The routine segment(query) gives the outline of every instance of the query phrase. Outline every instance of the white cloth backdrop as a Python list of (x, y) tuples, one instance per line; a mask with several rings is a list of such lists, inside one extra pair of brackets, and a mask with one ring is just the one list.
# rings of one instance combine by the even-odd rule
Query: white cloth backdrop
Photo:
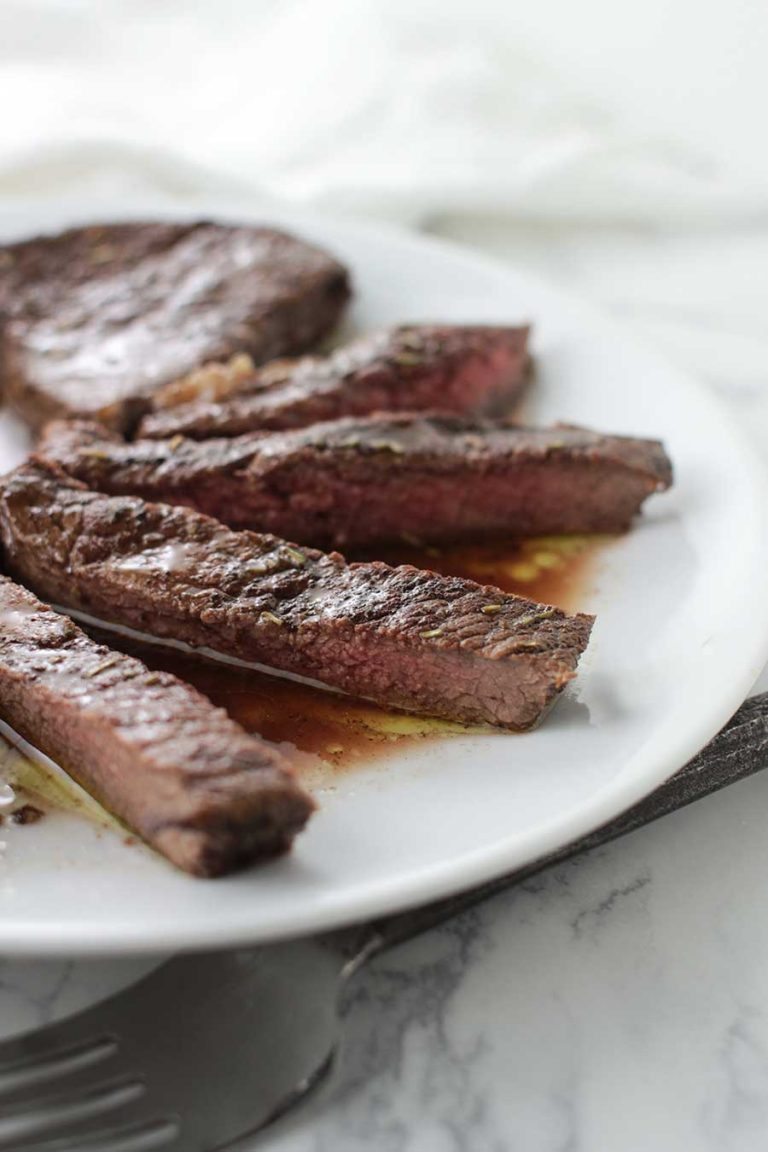
[(414, 220), (442, 211), (499, 212), (529, 219), (721, 220), (759, 213), (768, 194), (768, 152), (761, 143), (768, 22), (762, 0), (709, 0), (708, 4), (648, 0), (639, 12), (601, 0), (537, 0), (536, 5), (473, 0), (461, 4), (435, 0), (7, 0), (0, 4), (0, 190), (15, 193), (54, 180), (73, 183), (104, 170), (143, 170), (146, 178), (180, 190), (214, 177), (336, 209), (358, 208)]
[(742, 400), (748, 423), (768, 428), (763, 392), (768, 378), (768, 159), (764, 123), (768, 94), (768, 7), (763, 0), (647, 0), (641, 5), (587, 0), (240, 0), (0, 0), (0, 203), (89, 193), (128, 199), (150, 191), (176, 199), (214, 188), (253, 195), (266, 208), (275, 197), (337, 213), (366, 213), (451, 233), (541, 268), (608, 305), (675, 356)]

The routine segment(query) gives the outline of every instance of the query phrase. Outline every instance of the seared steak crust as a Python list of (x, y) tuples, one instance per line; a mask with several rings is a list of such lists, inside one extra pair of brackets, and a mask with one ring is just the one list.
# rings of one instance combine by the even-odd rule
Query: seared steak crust
[(0, 490), (0, 529), (7, 568), (52, 602), (94, 614), (103, 619), (319, 680), (327, 685), (383, 704), (470, 723), (485, 722), (522, 730), (536, 723), (574, 673), (594, 621), (467, 581), (405, 566), (393, 568), (381, 563), (347, 564), (341, 556), (298, 548), (273, 537), (231, 530), (193, 510), (94, 493), (45, 465), (29, 462), (5, 479)]
[(356, 547), (406, 536), (432, 542), (495, 535), (613, 532), (625, 530), (647, 496), (671, 485), (671, 465), (658, 441), (609, 436), (574, 427), (526, 428), (440, 416), (382, 415), (359, 419), (349, 418), (294, 431), (195, 442), (187, 439), (123, 442), (94, 424), (58, 422), (48, 426), (39, 450), (62, 466), (71, 475), (100, 491), (188, 505), (239, 528), (250, 528), (321, 546)]
[(33, 745), (56, 761), (101, 803), (179, 867), (199, 875), (213, 876), (287, 849), (314, 806), (294, 780), (284, 756), (258, 738), (250, 736), (199, 693), (170, 674), (151, 672), (138, 660), (93, 642), (69, 619), (53, 611), (6, 577), (0, 577), (0, 716)]
[(307, 349), (332, 328), (349, 296), (347, 272), (326, 253), (290, 236), (270, 229), (199, 223), (129, 223), (76, 229), (0, 248), (0, 374), (8, 400), (33, 427), (59, 415), (88, 415), (126, 430), (149, 405), (149, 397), (159, 387), (207, 360), (244, 352), (258, 362)]
[(515, 401), (526, 383), (528, 363), (527, 327), (408, 325), (364, 336), (324, 357), (310, 357), (268, 365), (250, 372), (240, 357), (228, 365), (212, 364), (159, 392), (154, 399), (154, 411), (146, 416), (139, 428), (140, 437), (162, 438), (179, 434), (198, 439), (242, 434), (250, 431), (298, 428), (322, 421), (380, 411), (492, 412)]

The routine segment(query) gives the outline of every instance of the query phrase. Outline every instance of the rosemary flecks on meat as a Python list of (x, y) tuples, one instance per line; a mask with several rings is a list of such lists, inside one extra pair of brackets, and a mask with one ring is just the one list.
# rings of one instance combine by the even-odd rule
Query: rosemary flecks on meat
[(517, 627), (525, 627), (530, 625), (534, 625), (552, 617), (556, 614), (557, 609), (553, 607), (549, 607), (537, 612), (520, 617), (515, 623)]
[(92, 678), (118, 663), (119, 657), (116, 655), (112, 655), (103, 661), (85, 674), (88, 678)]
[(261, 612), (261, 619), (265, 620), (277, 626), (282, 627), (284, 622), (281, 618), (274, 613), (268, 610), (266, 610)]

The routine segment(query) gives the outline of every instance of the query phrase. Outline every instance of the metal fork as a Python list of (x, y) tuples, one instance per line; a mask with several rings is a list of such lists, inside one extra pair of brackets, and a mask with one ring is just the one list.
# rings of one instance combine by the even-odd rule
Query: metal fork
[(0, 1148), (17, 1152), (147, 1152), (150, 1148), (178, 1152), (221, 1152), (260, 1130), (302, 1098), (329, 1068), (338, 1038), (338, 1004), (348, 981), (372, 956), (438, 924), (541, 869), (609, 841), (761, 769), (768, 761), (768, 693), (749, 700), (705, 750), (649, 797), (616, 820), (544, 860), (464, 894), (366, 926), (246, 952), (175, 958), (115, 997), (66, 1021), (0, 1044)]

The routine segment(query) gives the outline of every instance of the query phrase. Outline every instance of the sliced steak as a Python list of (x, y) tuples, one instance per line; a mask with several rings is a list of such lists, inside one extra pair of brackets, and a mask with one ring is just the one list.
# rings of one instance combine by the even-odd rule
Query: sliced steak
[(347, 272), (326, 253), (291, 236), (267, 228), (235, 227), (198, 222), (189, 224), (134, 223), (81, 228), (0, 248), (0, 373), (8, 400), (33, 427), (57, 415), (87, 415), (124, 429), (137, 420), (155, 389), (209, 359), (247, 352), (256, 362), (308, 349), (334, 326), (349, 295)]
[(51, 601), (108, 621), (305, 676), (380, 704), (471, 723), (486, 722), (521, 730), (535, 724), (573, 675), (594, 621), (467, 581), (405, 566), (393, 568), (381, 563), (348, 565), (340, 555), (301, 549), (270, 536), (231, 531), (216, 521), (189, 509), (94, 493), (52, 468), (31, 462), (5, 478), (0, 489), (0, 530), (7, 569)]
[(139, 436), (161, 438), (181, 434), (197, 439), (237, 435), (252, 431), (295, 428), (341, 417), (366, 415), (376, 411), (422, 411), (434, 409), (457, 413), (496, 411), (516, 400), (526, 383), (528, 364), (528, 327), (459, 326), (404, 326), (363, 337), (325, 357), (311, 357), (277, 363), (252, 372), (240, 357), (228, 365), (212, 364), (161, 391), (154, 399), (155, 410), (140, 423)]
[(624, 531), (649, 494), (670, 487), (671, 465), (659, 441), (609, 436), (574, 427), (526, 428), (440, 416), (382, 415), (317, 424), (307, 429), (198, 442), (186, 439), (125, 443), (94, 424), (59, 422), (49, 425), (38, 449), (95, 490), (192, 506), (237, 528), (252, 528), (317, 546), (356, 547), (404, 537), (434, 542), (483, 537)]
[(198, 875), (217, 875), (287, 849), (312, 812), (313, 803), (293, 779), (288, 762), (277, 750), (249, 734), (201, 694), (169, 673), (151, 672), (138, 660), (95, 643), (70, 620), (50, 609), (7, 577), (0, 577), (0, 715), (17, 733), (55, 761), (107, 808), (180, 868)]

